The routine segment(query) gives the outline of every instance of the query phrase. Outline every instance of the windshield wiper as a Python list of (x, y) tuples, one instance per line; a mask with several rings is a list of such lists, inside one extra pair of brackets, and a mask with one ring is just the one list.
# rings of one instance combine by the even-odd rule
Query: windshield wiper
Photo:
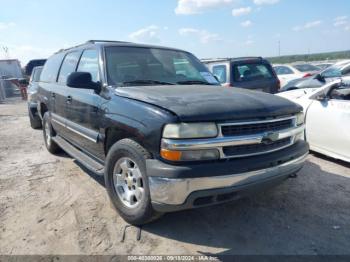
[(131, 81), (127, 81), (122, 83), (122, 85), (127, 85), (138, 84), (142, 85), (143, 84), (149, 85), (148, 84), (154, 85), (152, 84), (157, 85), (174, 85), (174, 83), (165, 82), (161, 81), (153, 80), (135, 80)]
[(177, 82), (177, 84), (184, 85), (202, 84), (203, 85), (214, 85), (216, 84), (212, 84), (208, 82), (200, 80), (184, 80), (186, 81), (181, 81)]

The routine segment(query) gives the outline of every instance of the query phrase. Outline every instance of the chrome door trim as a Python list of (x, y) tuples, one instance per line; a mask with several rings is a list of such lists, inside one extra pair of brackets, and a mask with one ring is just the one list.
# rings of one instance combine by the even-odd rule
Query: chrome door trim
[(64, 127), (78, 135), (92, 142), (97, 143), (98, 141), (99, 133), (95, 131), (88, 128), (84, 127), (58, 115), (54, 113), (51, 113), (52, 119), (54, 122)]

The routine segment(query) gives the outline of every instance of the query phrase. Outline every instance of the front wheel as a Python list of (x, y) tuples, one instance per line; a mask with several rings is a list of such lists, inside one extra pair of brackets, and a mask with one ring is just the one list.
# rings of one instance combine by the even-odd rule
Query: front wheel
[(111, 200), (114, 206), (123, 219), (129, 223), (135, 225), (140, 225), (148, 223), (160, 216), (160, 214), (154, 211), (151, 202), (148, 180), (146, 174), (146, 167), (145, 160), (149, 158), (149, 154), (141, 145), (130, 139), (123, 139), (112, 146), (108, 153), (106, 160), (105, 179), (105, 184)]

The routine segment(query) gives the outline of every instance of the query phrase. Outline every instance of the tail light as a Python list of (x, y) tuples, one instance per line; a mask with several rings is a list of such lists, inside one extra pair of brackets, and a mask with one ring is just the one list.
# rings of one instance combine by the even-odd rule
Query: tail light
[(302, 77), (304, 78), (312, 76), (312, 74), (311, 73), (307, 73)]
[(229, 83), (226, 83), (221, 86), (225, 87), (231, 87), (233, 86)]

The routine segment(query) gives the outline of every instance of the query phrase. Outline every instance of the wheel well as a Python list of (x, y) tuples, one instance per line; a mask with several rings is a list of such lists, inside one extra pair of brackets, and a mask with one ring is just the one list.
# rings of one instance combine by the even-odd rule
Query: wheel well
[(122, 139), (128, 138), (134, 140), (134, 141), (139, 143), (137, 138), (129, 135), (131, 134), (123, 130), (118, 130), (114, 128), (108, 128), (105, 133), (106, 134), (104, 146), (105, 155), (107, 155), (108, 152), (111, 147), (117, 142)]
[(48, 110), (47, 106), (43, 103), (41, 103), (40, 106), (40, 114), (41, 118), (43, 118), (45, 113), (45, 112), (49, 111)]

